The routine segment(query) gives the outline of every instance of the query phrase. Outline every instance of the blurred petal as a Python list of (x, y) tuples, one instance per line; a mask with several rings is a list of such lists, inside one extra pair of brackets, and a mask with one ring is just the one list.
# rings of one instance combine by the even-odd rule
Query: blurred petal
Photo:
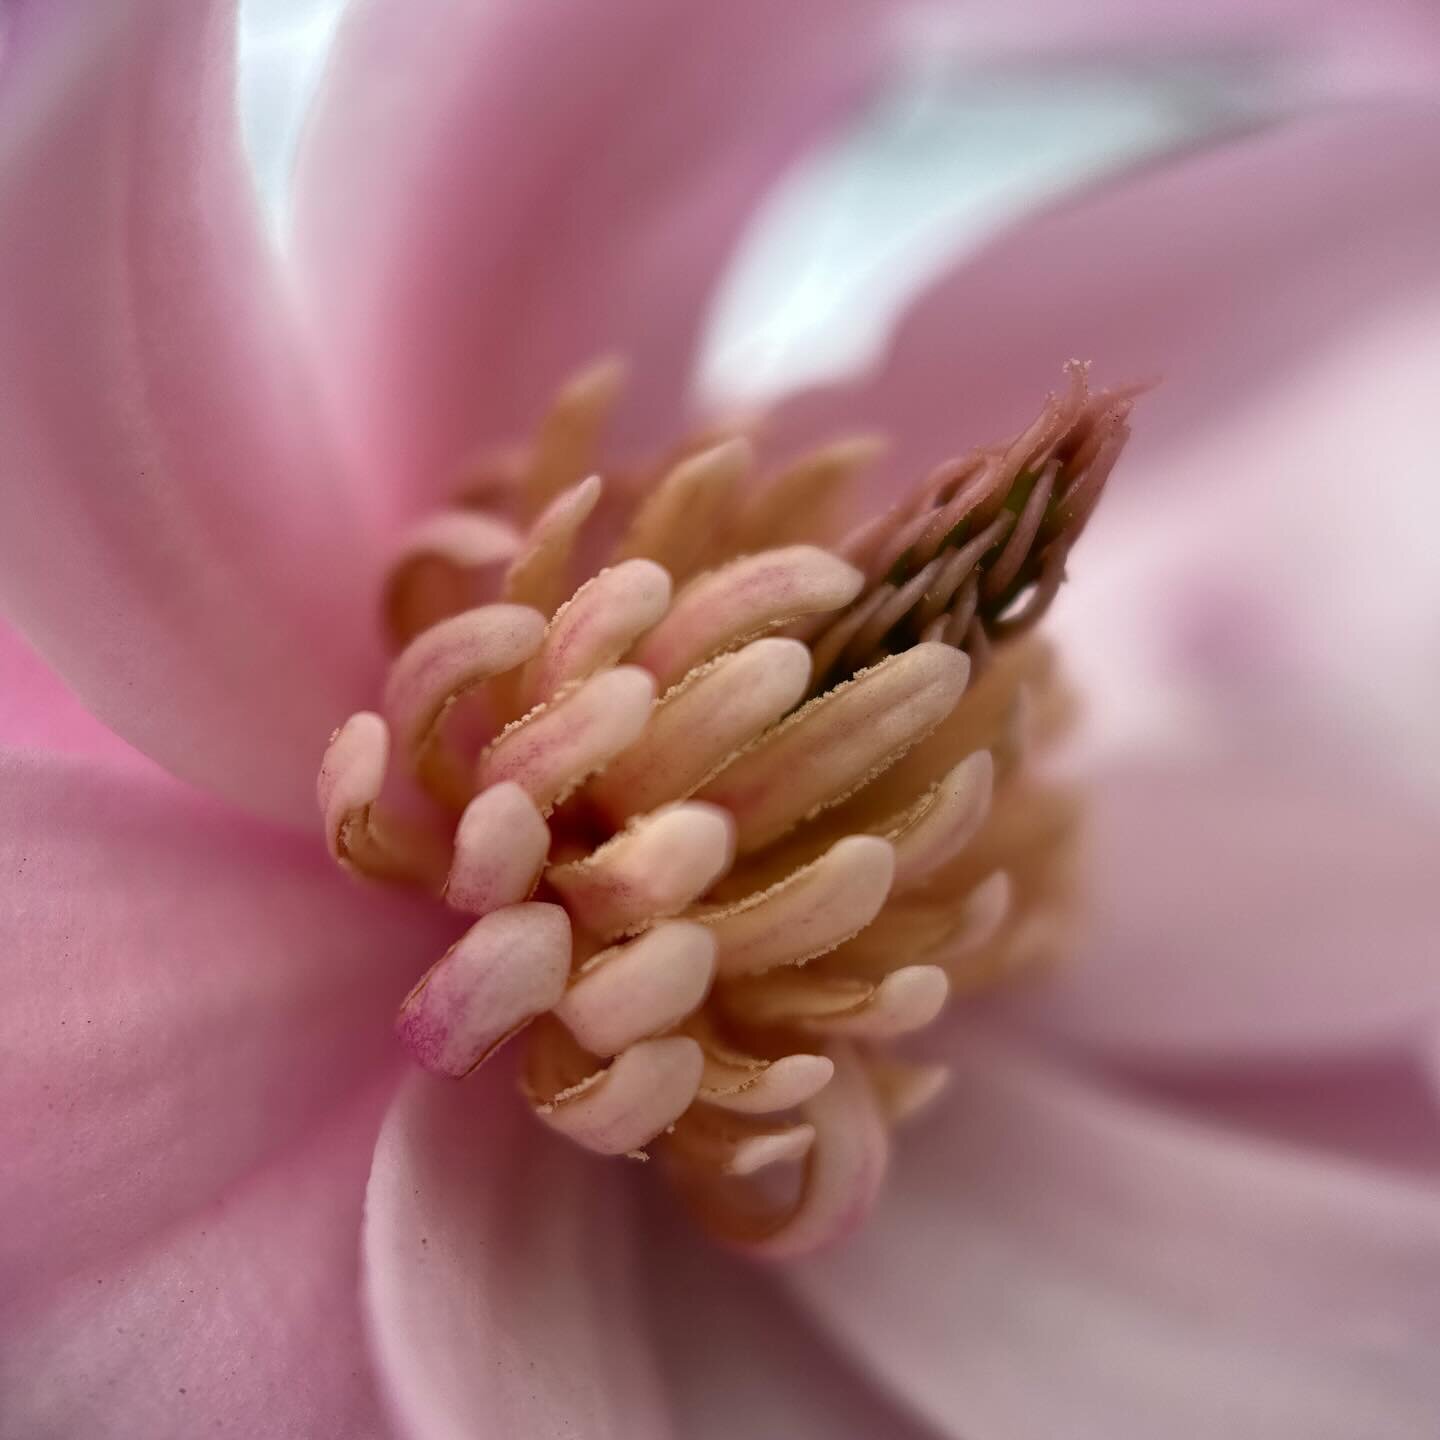
[(71, 754), (90, 755), (118, 762), (126, 759), (143, 764), (143, 758), (85, 709), (84, 705), (14, 629), (0, 620), (0, 746), (29, 747)]
[(1162, 378), (1136, 417), (1135, 437), (1106, 505), (1112, 517), (1126, 492), (1167, 485), (1161, 458), (1173, 438), (1217, 417), (1352, 321), (1439, 277), (1440, 188), (1419, 183), (1440, 164), (1440, 106), (1351, 107), (1304, 118), (1140, 170), (1066, 201), (1026, 221), (956, 268), (912, 305), (882, 368), (867, 383), (798, 397), (778, 417), (778, 431), (798, 448), (845, 426), (876, 425), (895, 439), (874, 494), (899, 477), (914, 478), (970, 443), (1003, 435), (1024, 421), (1037, 396), (1058, 384), (1061, 364), (1072, 355), (1091, 360), (1105, 382)]
[(785, 1272), (808, 1306), (869, 1368), (946, 1434), (977, 1440), (1124, 1440), (1161, 1435), (1189, 1440), (1235, 1435), (1302, 1440), (1423, 1440), (1432, 1435), (1440, 1393), (1432, 1346), (1440, 1321), (1440, 1190), (1400, 1182), (1295, 1149), (1239, 1139), (1119, 1098), (1079, 1075), (1047, 1070), (972, 1033), (959, 1045), (952, 1097), (900, 1156), (893, 1186), (867, 1228), (844, 1250)]
[(1097, 776), (1086, 847), (1091, 915), (1074, 952), (1009, 1002), (1010, 1013), (1072, 1041), (1171, 1065), (1245, 1056), (1306, 1056), (1383, 1047), (1404, 1040), (1440, 1010), (1440, 976), (1434, 944), (1440, 929), (1440, 823), (1391, 804), (1342, 771), (1300, 779), (1236, 766), (1174, 767), (1113, 768)]
[(390, 1072), (398, 1053), (389, 1027), (393, 1009), (456, 924), (439, 911), (356, 887), (332, 868), (319, 845), (224, 812), (164, 776), (67, 759), (11, 753), (0, 758), (5, 824), (0, 829), (0, 909), (10, 918), (1, 955), (6, 1002), (0, 1014), (0, 1151), (7, 1161), (0, 1230), (0, 1292), (32, 1288), (42, 1279), (98, 1263), (204, 1206), (261, 1160), (292, 1144), (358, 1082)]
[(1440, 529), (1440, 494), (1415, 458), (1431, 449), (1432, 405), (1440, 383), (1440, 281), (1352, 329), (1216, 422), (1152, 460), (1146, 474), (1165, 478), (1151, 497), (1137, 484), (1123, 513), (1102, 517), (1087, 537), (1074, 584), (1054, 613), (1055, 633), (1090, 695), (1092, 745), (1113, 751), (1136, 741), (1194, 740), (1212, 752), (1268, 761), (1358, 765), (1417, 799), (1440, 800), (1440, 748), (1435, 745), (1435, 714), (1440, 711), (1440, 568), (1434, 561), (1434, 537)]
[(233, 74), (234, 11), (226, 3), (128, 0), (100, 7), (71, 1), (8, 9), (0, 93), (0, 559), (0, 604), (98, 716), (170, 769), (262, 813), (312, 819), (313, 769), (331, 726), (365, 697), (375, 630), (366, 572), (370, 557), (344, 484), (308, 401), (236, 135)]
[(372, 463), (377, 484), (401, 487), (391, 500), (408, 509), (444, 490), (458, 462), (478, 441), (505, 440), (537, 420), (556, 384), (601, 352), (624, 354), (639, 403), (619, 420), (622, 446), (674, 442), (706, 296), (756, 199), (802, 146), (852, 100), (885, 57), (873, 31), (886, 10), (879, 0), (743, 0), (723, 6), (677, 6), (664, 0), (462, 3), (458, 0), (367, 0), (347, 16), (302, 156), (296, 195), (298, 249), (321, 331), (354, 412), (374, 419)]
[(686, 1440), (735, 1440), (738, 1435), (806, 1440), (922, 1440), (934, 1433), (914, 1422), (821, 1337), (771, 1275), (717, 1249), (673, 1214), (661, 1214), (664, 1197), (646, 1204), (644, 1215), (647, 1255), (643, 1269), (648, 1284), (653, 1333), (678, 1434)]
[(1222, 1065), (1181, 1073), (1141, 1072), (1145, 1093), (1229, 1127), (1322, 1150), (1440, 1183), (1440, 1115), (1420, 1057), (1409, 1053), (1374, 1056), (1348, 1056), (1283, 1064)]
[(359, 1313), (357, 1244), (365, 1171), (381, 1109), (379, 1088), (372, 1086), (340, 1114), (251, 1179), (141, 1245), (103, 1261), (91, 1260), (41, 1296), (0, 1301), (0, 1382), (7, 1437), (103, 1437), (107, 1440), (185, 1440), (218, 1433), (282, 1440), (379, 1440), (388, 1435), (367, 1363)]
[(366, 1198), (363, 1251), (370, 1332), (379, 1372), (402, 1429), (413, 1440), (469, 1440), (480, 1426), (494, 1436), (584, 1435), (587, 1440), (643, 1440), (670, 1434), (638, 1308), (636, 1258), (627, 1239), (622, 1170), (595, 1162), (547, 1135), (503, 1084), (503, 1079), (459, 1084), (413, 1073), (391, 1106), (377, 1145)]
[(1222, 0), (1202, 6), (1157, 6), (1149, 0), (1101, 0), (1089, 3), (1050, 2), (1020, 6), (997, 3), (959, 6), (964, 43), (993, 57), (1013, 51), (1029, 59), (1041, 55), (1114, 57), (1118, 54), (1149, 60), (1209, 54), (1232, 61), (1239, 55), (1285, 57), (1305, 78), (1335, 85), (1391, 89), (1433, 81), (1440, 54), (1440, 22), (1428, 0), (1379, 0), (1362, 6), (1334, 0)]

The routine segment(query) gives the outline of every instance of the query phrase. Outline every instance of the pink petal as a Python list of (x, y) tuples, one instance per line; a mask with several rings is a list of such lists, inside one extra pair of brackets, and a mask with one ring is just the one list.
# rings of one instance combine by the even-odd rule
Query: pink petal
[[(164, 1231), (116, 1256), (80, 1263), (64, 1281), (28, 1301), (9, 1295), (0, 1311), (0, 1382), (7, 1437), (103, 1437), (107, 1440), (191, 1440), (202, 1435), (264, 1436), (268, 1440), (382, 1440), (388, 1434), (367, 1362), (360, 1319), (357, 1240), (366, 1169), (387, 1086), (370, 1086), (335, 1117), (254, 1176), (193, 1213), (174, 1217)], [(126, 1178), (121, 1170), (100, 1184)]]
[(1425, 1072), (1425, 1055), (1388, 1054), (1337, 1057), (1283, 1064), (1223, 1065), (1182, 1073), (1139, 1072), (1146, 1094), (1225, 1125), (1429, 1179), (1440, 1180), (1440, 1127), (1437, 1123), (1436, 1094)]
[(892, 1185), (868, 1227), (844, 1250), (783, 1272), (820, 1321), (943, 1435), (1019, 1440), (1209, 1439), (1221, 1435), (1330, 1440), (1369, 1436), (1424, 1440), (1432, 1434), (1440, 1393), (1432, 1346), (1440, 1321), (1440, 1191), (1286, 1148), (1237, 1138), (1122, 1099), (1082, 1076), (1044, 1068), (973, 1033), (957, 1049), (952, 1098), (900, 1150)]
[(16, 630), (0, 621), (0, 742), (9, 747), (30, 747), (72, 754), (97, 756), (116, 763), (127, 761), (144, 764), (141, 756), (86, 710), (82, 703)]
[(1321, 0), (1223, 0), (1203, 6), (1157, 6), (1146, 0), (1104, 0), (1082, 6), (1060, 3), (1011, 5), (1002, 3), (961, 6), (961, 43), (992, 57), (1014, 51), (1027, 58), (1091, 56), (1113, 60), (1118, 55), (1149, 60), (1181, 56), (1192, 61), (1208, 56), (1233, 63), (1273, 57), (1287, 62), (1276, 78), (1282, 81), (1394, 88), (1433, 81), (1440, 50), (1440, 31), (1433, 9), (1421, 0), (1380, 0), (1362, 7)]
[(923, 1429), (819, 1335), (772, 1276), (713, 1248), (688, 1225), (665, 1212), (659, 1199), (645, 1207), (646, 1258), (641, 1267), (648, 1286), (653, 1333), (675, 1419), (675, 1433), (687, 1440), (736, 1440), (736, 1436), (782, 1437), (786, 1440), (931, 1440), (931, 1432)]
[(856, 424), (876, 425), (896, 442), (878, 471), (876, 494), (901, 478), (909, 481), (973, 442), (1003, 437), (1030, 418), (1038, 397), (1058, 383), (1061, 363), (1071, 355), (1093, 360), (1103, 381), (1164, 380), (1137, 413), (1135, 439), (1117, 476), (1116, 493), (1164, 484), (1165, 469), (1151, 462), (1175, 436), (1219, 415), (1351, 322), (1440, 275), (1433, 238), (1440, 221), (1440, 188), (1415, 183), (1440, 163), (1440, 108), (1357, 106), (1300, 119), (1137, 172), (1036, 215), (958, 266), (913, 304), (880, 371), (867, 384), (798, 398), (778, 426), (797, 447)]
[(1440, 706), (1440, 569), (1434, 562), (1433, 536), (1440, 521), (1440, 494), (1413, 460), (1430, 445), (1430, 409), (1440, 371), (1440, 280), (1296, 366), (1249, 403), (1157, 457), (1147, 473), (1166, 478), (1151, 497), (1138, 485), (1125, 512), (1101, 518), (1087, 537), (1075, 582), (1055, 611), (1052, 630), (1090, 692), (1093, 741), (1104, 746), (1193, 734), (1218, 751), (1293, 764), (1298, 754), (1321, 765), (1357, 762), (1411, 794), (1440, 784), (1434, 717)]
[(101, 9), (80, 2), (26, 6), (7, 14), (0, 120), (0, 464), (0, 598), (20, 628), (102, 719), (170, 769), (258, 811), (312, 823), (313, 767), (333, 724), (366, 697), (377, 639), (369, 572), (374, 555), (318, 421), (282, 309), (234, 123), (232, 6), (210, 2), (171, 7), (128, 0)]
[(6, 971), (0, 1026), (0, 1144), (8, 1178), (0, 1221), (0, 1293), (97, 1263), (200, 1209), (257, 1164), (292, 1144), (358, 1082), (390, 1073), (399, 1053), (389, 1029), (395, 1005), (457, 924), (440, 910), (358, 887), (332, 869), (320, 845), (224, 812), (166, 777), (13, 753), (0, 758), (6, 820), (0, 831), (0, 875), (10, 922), (0, 959)]
[(353, 407), (379, 425), (372, 458), (377, 485), (401, 481), (400, 504), (412, 505), (454, 482), (453, 467), (477, 442), (503, 440), (534, 423), (557, 383), (602, 352), (626, 356), (639, 403), (621, 422), (623, 443), (668, 444), (674, 440), (705, 300), (751, 205), (805, 143), (852, 101), (885, 57), (874, 33), (887, 8), (875, 0), (744, 0), (723, 6), (677, 7), (662, 0), (467, 5), (449, 0), (373, 0), (346, 19), (301, 159), (296, 196), (298, 251), (319, 322)]
[(480, 1090), (415, 1075), (403, 1086), (382, 1128), (367, 1191), (363, 1251), (369, 1324), (376, 1364), (404, 1433), (414, 1440), (468, 1440), (479, 1431), (498, 1436), (584, 1435), (587, 1440), (637, 1440), (669, 1434), (634, 1290), (642, 1262), (632, 1251), (619, 1162), (586, 1161), (572, 1148), (547, 1136), (504, 1084)]
[(1376, 796), (1342, 771), (1305, 780), (1233, 766), (1183, 768), (1114, 768), (1096, 778), (1086, 851), (1091, 918), (1073, 953), (1015, 997), (1011, 1013), (1070, 1041), (1174, 1065), (1237, 1056), (1305, 1056), (1394, 1045), (1434, 1017), (1440, 1004), (1435, 938), (1440, 931), (1440, 824)]

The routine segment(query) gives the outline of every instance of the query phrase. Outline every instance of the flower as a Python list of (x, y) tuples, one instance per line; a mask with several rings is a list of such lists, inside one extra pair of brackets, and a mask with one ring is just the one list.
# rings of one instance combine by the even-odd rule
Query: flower
[[(866, 7), (573, 7), (564, 45), (551, 7), (439, 12), (376, 3), (351, 23), (301, 171), (306, 297), (327, 362), (314, 372), (275, 288), (232, 137), (225, 6), (127, 2), (11, 11), (0, 73), (0, 439), (5, 457), (0, 594), (54, 673), (6, 635), (7, 737), (45, 743), (5, 752), (4, 878), (22, 942), (7, 953), (4, 1281), (0, 1400), (7, 1434), (189, 1435), (219, 1428), (278, 1435), (538, 1433), (732, 1435), (738, 1424), (839, 1433), (1422, 1435), (1432, 1428), (1439, 1218), (1429, 1113), (1415, 1066), (1430, 1000), (1434, 818), (1397, 813), (1371, 776), (1317, 790), (1219, 725), (1222, 763), (1113, 768), (1096, 790), (1096, 922), (1085, 948), (1042, 985), (949, 1035), (953, 1094), (905, 1152), (886, 1199), (851, 1245), (760, 1277), (684, 1238), (652, 1187), (552, 1141), (502, 1083), (435, 1081), (402, 1064), (390, 1030), (394, 1002), (456, 934), (439, 907), (332, 876), (313, 837), (313, 765), (334, 722), (379, 694), (378, 628), (369, 623), (388, 536), (434, 504), (464, 448), (517, 432), (542, 384), (617, 343), (635, 362), (634, 441), (672, 438), (698, 305), (744, 205), (870, 71)], [(1012, 424), (1077, 343), (1125, 375), (1173, 362), (1131, 463), (1159, 477), (1145, 498), (1115, 486), (1113, 546), (1153, 536), (1174, 494), (1161, 459), (1242, 391), (1353, 313), (1433, 279), (1430, 197), (1414, 187), (1440, 141), (1428, 106), (1358, 105), (1165, 166), (1022, 226), (913, 311), (874, 386), (800, 399), (774, 417), (775, 443), (802, 445), (874, 416), (896, 437), (895, 474)], [(1202, 701), (1221, 697), (1242, 735), (1269, 724), (1236, 649), (1150, 616), (1160, 649), (1178, 632)], [(1177, 563), (1182, 621), (1214, 576), (1176, 540), (1145, 552)], [(1225, 282), (1224, 307), (1176, 253), (1182, 241)], [(1234, 535), (1235, 494), (1218, 485), (1217, 533)], [(1324, 531), (1294, 528), (1297, 549), (1332, 557)], [(1284, 603), (1251, 655), (1292, 633)], [(1264, 587), (1260, 563), (1223, 581)], [(1304, 665), (1304, 687), (1347, 664)], [(706, 78), (744, 76), (740, 97)], [(797, 43), (814, 64), (793, 84)]]

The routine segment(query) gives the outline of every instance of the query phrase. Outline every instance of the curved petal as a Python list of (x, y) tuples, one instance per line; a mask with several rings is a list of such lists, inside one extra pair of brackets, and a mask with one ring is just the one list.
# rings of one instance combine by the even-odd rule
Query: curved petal
[(645, 1207), (646, 1253), (643, 1262), (651, 1324), (678, 1435), (687, 1440), (732, 1440), (743, 1435), (801, 1440), (923, 1440), (934, 1433), (915, 1422), (818, 1333), (808, 1318), (783, 1291), (775, 1276), (717, 1249), (698, 1232), (665, 1210), (669, 1197), (658, 1193)]
[(1303, 118), (1130, 173), (1030, 218), (957, 267), (911, 305), (882, 367), (863, 384), (798, 397), (777, 416), (777, 434), (798, 447), (861, 424), (886, 430), (896, 443), (876, 475), (878, 495), (898, 477), (906, 483), (969, 444), (1009, 434), (1032, 412), (1035, 398), (1058, 384), (1062, 362), (1073, 355), (1092, 360), (1103, 381), (1163, 380), (1138, 411), (1134, 440), (1111, 488), (1118, 495), (1166, 484), (1158, 460), (1175, 437), (1221, 414), (1346, 325), (1440, 276), (1433, 236), (1440, 225), (1440, 188), (1416, 184), (1440, 163), (1440, 105), (1351, 106)]
[(100, 717), (171, 770), (267, 815), (312, 819), (314, 768), (333, 724), (367, 698), (378, 637), (368, 585), (372, 549), (307, 394), (239, 148), (234, 116), (232, 7), (219, 1), (123, 0), (100, 8), (71, 0), (8, 9), (0, 88), (0, 606)]
[(1440, 1388), (1432, 1351), (1440, 1319), (1440, 1189), (1400, 1182), (1298, 1150), (1243, 1140), (1123, 1099), (1083, 1076), (1047, 1069), (976, 1034), (958, 1048), (952, 1097), (900, 1154), (894, 1186), (865, 1231), (843, 1251), (785, 1272), (816, 1317), (943, 1433), (979, 1440), (1127, 1440), (1162, 1435), (1191, 1440), (1238, 1434), (1276, 1440), (1348, 1440), (1363, 1434), (1418, 1440), (1432, 1435)]
[(366, 1167), (381, 1109), (382, 1087), (372, 1086), (329, 1122), (251, 1179), (146, 1243), (102, 1262), (91, 1261), (38, 1297), (0, 1301), (0, 1389), (7, 1437), (105, 1436), (107, 1440), (188, 1440), (208, 1434), (263, 1435), (269, 1440), (384, 1440), (388, 1433), (366, 1361), (358, 1300), (357, 1238)]
[(351, 7), (302, 151), (296, 191), (297, 248), (321, 332), (354, 412), (374, 418), (371, 453), (377, 484), (405, 487), (391, 499), (410, 509), (456, 481), (455, 466), (479, 441), (504, 441), (535, 423), (556, 385), (601, 353), (624, 354), (639, 404), (618, 417), (620, 447), (674, 443), (706, 295), (756, 198), (822, 124), (852, 99), (884, 57), (873, 33), (886, 9), (878, 0), (743, 0), (722, 6), (677, 6), (665, 0), (563, 0), (538, 6), (523, 0), (369, 0)]
[(583, 1434), (589, 1440), (645, 1440), (670, 1434), (637, 1307), (635, 1258), (627, 1241), (628, 1215), (618, 1161), (606, 1166), (545, 1135), (507, 1084), (488, 1079), (462, 1085), (415, 1073), (406, 1081), (387, 1115), (376, 1149), (366, 1200), (363, 1251), (366, 1302), (372, 1345), (382, 1382), (402, 1429), (413, 1440), (469, 1440), (480, 1416), (495, 1435)]
[(1075, 951), (1007, 1003), (1008, 1013), (1070, 1041), (1173, 1067), (1222, 1058), (1303, 1056), (1378, 1048), (1406, 1040), (1440, 1012), (1440, 972), (1435, 963), (1435, 937), (1440, 931), (1440, 822), (1386, 803), (1358, 778), (1335, 772), (1301, 779), (1237, 766), (1135, 766), (1097, 775), (1085, 848), (1091, 913)]
[(1370, 1165), (1440, 1183), (1440, 1115), (1422, 1056), (1412, 1052), (1316, 1059), (1294, 1063), (1211, 1066), (1184, 1073), (1129, 1070), (1130, 1077), (1143, 1085), (1145, 1094), (1230, 1128), (1362, 1161)]
[(1440, 279), (1343, 336), (1343, 341), (1293, 367), (1262, 394), (1153, 461), (1146, 474), (1165, 477), (1150, 504), (1138, 484), (1125, 511), (1101, 517), (1086, 538), (1074, 582), (1054, 612), (1052, 632), (1090, 693), (1089, 740), (1097, 750), (1112, 752), (1135, 742), (1198, 737), (1208, 749), (1263, 763), (1361, 764), (1417, 800), (1440, 798), (1440, 748), (1435, 745), (1435, 715), (1440, 709), (1440, 567), (1435, 566), (1433, 538), (1440, 524), (1440, 495), (1415, 457), (1430, 447), (1430, 411), (1440, 375)]
[(391, 1072), (399, 1055), (389, 1022), (405, 991), (458, 926), (440, 910), (361, 889), (333, 870), (319, 845), (226, 813), (161, 774), (13, 753), (0, 756), (5, 822), (0, 828), (0, 910), (7, 915), (0, 1035), (0, 1143), (8, 1183), (0, 1189), (0, 1291), (18, 1291), (112, 1255), (208, 1203), (257, 1163), (292, 1142), (359, 1082)]
[(0, 746), (34, 748), (70, 754), (93, 756), (119, 762), (127, 759), (144, 764), (142, 757), (86, 710), (82, 703), (15, 630), (0, 619)]
[(1146, 0), (1107, 0), (1081, 5), (1061, 1), (1020, 6), (997, 3), (964, 6), (964, 44), (993, 56), (1016, 52), (1032, 60), (1036, 55), (1061, 57), (1135, 55), (1147, 59), (1212, 55), (1233, 61), (1237, 56), (1282, 56), (1301, 69), (1295, 80), (1385, 90), (1432, 85), (1440, 58), (1440, 29), (1433, 8), (1419, 0), (1383, 0), (1361, 7), (1321, 0), (1224, 0), (1201, 7), (1157, 6)]

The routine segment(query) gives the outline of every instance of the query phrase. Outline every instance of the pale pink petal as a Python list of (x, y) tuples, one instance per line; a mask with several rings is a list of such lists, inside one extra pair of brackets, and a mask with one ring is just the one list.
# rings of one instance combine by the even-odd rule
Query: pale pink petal
[(1211, 425), (1146, 463), (1156, 493), (1137, 483), (1125, 511), (1096, 521), (1052, 627), (1089, 695), (1090, 740), (1097, 749), (1182, 737), (1218, 753), (1294, 763), (1358, 763), (1414, 795), (1440, 795), (1440, 756), (1434, 718), (1440, 707), (1440, 571), (1432, 542), (1440, 521), (1440, 493), (1414, 458), (1431, 446), (1431, 407), (1440, 377), (1440, 280), (1351, 330)]
[(687, 1440), (737, 1440), (737, 1435), (792, 1440), (933, 1440), (933, 1433), (908, 1418), (901, 1403), (888, 1399), (857, 1367), (825, 1341), (772, 1275), (719, 1251), (666, 1209), (664, 1199), (645, 1206), (646, 1259), (643, 1265), (653, 1334), (678, 1435)]
[[(0, 1407), (6, 1437), (102, 1437), (106, 1440), (188, 1440), (217, 1434), (283, 1440), (383, 1440), (389, 1434), (367, 1360), (359, 1304), (358, 1240), (366, 1171), (388, 1086), (371, 1084), (322, 1128), (313, 1128), (266, 1167), (192, 1214), (176, 1216), (162, 1232), (113, 1256), (80, 1262), (66, 1279), (29, 1298), (6, 1294), (0, 1302)], [(122, 1171), (95, 1179), (98, 1189), (129, 1178)]]
[(601, 353), (617, 351), (629, 360), (636, 405), (619, 417), (622, 441), (669, 444), (676, 435), (703, 306), (751, 205), (804, 144), (853, 101), (886, 58), (875, 32), (888, 7), (876, 0), (744, 0), (722, 6), (677, 6), (666, 0), (462, 3), (457, 0), (369, 0), (346, 18), (301, 159), (296, 190), (298, 252), (318, 322), (352, 407), (375, 420), (372, 459), (378, 486), (400, 484), (395, 500), (412, 505), (452, 484), (454, 465), (478, 442), (524, 433), (560, 380)]
[(17, 631), (0, 619), (0, 742), (9, 747), (30, 747), (64, 753), (97, 756), (116, 763), (127, 761), (144, 765), (143, 757), (95, 718)]
[(1108, 382), (1162, 379), (1137, 412), (1135, 438), (1115, 479), (1112, 509), (1126, 492), (1166, 486), (1166, 469), (1150, 464), (1176, 436), (1216, 417), (1349, 323), (1440, 275), (1434, 236), (1440, 223), (1440, 187), (1416, 184), (1440, 164), (1440, 106), (1354, 106), (1303, 118), (1146, 168), (1067, 200), (1025, 221), (955, 268), (913, 304), (876, 376), (854, 387), (799, 397), (778, 420), (778, 433), (799, 446), (856, 424), (875, 425), (895, 441), (876, 474), (874, 494), (922, 474), (968, 444), (1004, 436), (1029, 418), (1037, 396), (1058, 384), (1062, 362), (1073, 356), (1095, 361), (1097, 377)]
[(1018, 1018), (1076, 1043), (1174, 1065), (1241, 1056), (1296, 1056), (1377, 1048), (1405, 1041), (1440, 1014), (1440, 971), (1435, 962), (1440, 920), (1440, 822), (1373, 794), (1342, 769), (1305, 778), (1232, 766), (1179, 768), (1112, 767), (1096, 776), (1085, 848), (1090, 917), (1071, 953), (1015, 995), (1008, 1008)]
[(1016, 54), (1023, 60), (1140, 58), (1149, 61), (1210, 59), (1233, 64), (1275, 64), (1279, 81), (1342, 88), (1396, 89), (1433, 83), (1440, 56), (1440, 23), (1427, 0), (1381, 0), (1363, 5), (1325, 0), (1221, 0), (1202, 6), (1155, 5), (1149, 0), (1106, 0), (1012, 5), (995, 0), (991, 3), (958, 5), (957, 39), (969, 51), (980, 51), (990, 61)]
[(781, 1272), (831, 1333), (943, 1434), (974, 1440), (1153, 1440), (1212, 1440), (1220, 1434), (1303, 1440), (1429, 1440), (1440, 1397), (1433, 1347), (1440, 1320), (1440, 1191), (1290, 1148), (1239, 1138), (1120, 1098), (1082, 1075), (1050, 1070), (973, 1032), (956, 1049), (952, 1097), (899, 1147), (892, 1183), (867, 1227), (843, 1250)]
[(234, 8), (207, 0), (179, 7), (136, 0), (96, 7), (70, 2), (7, 9), (0, 100), (0, 561), (0, 604), (98, 716), (167, 767), (254, 810), (313, 824), (313, 769), (332, 725), (366, 698), (378, 658), (372, 546), (311, 404), (238, 143), (233, 82)]
[(375, 1360), (402, 1430), (410, 1440), (469, 1440), (478, 1433), (499, 1436), (583, 1435), (588, 1440), (645, 1440), (670, 1434), (635, 1290), (645, 1259), (630, 1242), (623, 1172), (617, 1163), (592, 1160), (546, 1134), (503, 1083), (480, 1090), (415, 1075), (404, 1085), (382, 1128), (367, 1191), (363, 1248), (366, 1302)]
[(389, 1028), (396, 1004), (457, 925), (439, 908), (360, 888), (333, 869), (320, 843), (236, 817), (161, 774), (13, 753), (0, 758), (0, 880), (5, 892), (4, 1005), (0, 1017), (0, 1146), (7, 1177), (0, 1226), (0, 1292), (32, 1287), (44, 1277), (98, 1262), (214, 1200), (226, 1185), (292, 1142), (358, 1083), (392, 1072), (400, 1054)]
[(1143, 1084), (1145, 1093), (1229, 1127), (1295, 1143), (1410, 1174), (1440, 1181), (1440, 1120), (1436, 1094), (1426, 1074), (1426, 1055), (1394, 1054), (1326, 1057), (1285, 1063), (1225, 1064), (1179, 1074), (1131, 1066), (1126, 1073)]

